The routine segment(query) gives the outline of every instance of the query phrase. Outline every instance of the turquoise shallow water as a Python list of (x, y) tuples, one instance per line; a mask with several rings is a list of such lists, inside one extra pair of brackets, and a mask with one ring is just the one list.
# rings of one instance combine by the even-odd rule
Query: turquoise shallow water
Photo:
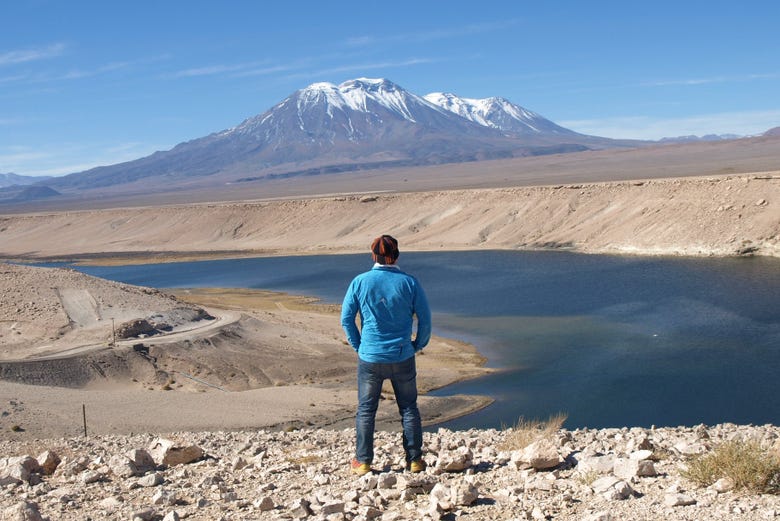
[[(497, 400), (491, 407), (446, 424), (452, 428), (495, 427), (512, 424), (521, 416), (541, 419), (558, 412), (568, 413), (567, 427), (658, 426), (727, 423), (780, 423), (780, 275), (780, 259), (693, 259), (593, 256), (556, 252), (483, 251), (446, 253), (401, 253), (400, 266), (420, 279), (426, 289), (434, 312), (435, 332), (473, 342), (488, 358), (490, 366), (501, 369), (496, 374), (437, 390), (436, 395), (459, 393), (489, 394)], [(77, 267), (82, 271), (109, 279), (155, 287), (241, 287), (275, 289), (316, 296), (338, 304), (350, 279), (371, 265), (367, 255), (330, 256), (244, 259), (117, 267)]]

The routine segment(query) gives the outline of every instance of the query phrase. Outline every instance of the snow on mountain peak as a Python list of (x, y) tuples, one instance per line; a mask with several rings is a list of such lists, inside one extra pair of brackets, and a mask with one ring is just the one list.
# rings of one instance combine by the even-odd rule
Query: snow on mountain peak
[(425, 95), (424, 99), (444, 109), (484, 126), (505, 130), (520, 124), (525, 131), (540, 132), (536, 122), (545, 122), (544, 118), (533, 112), (516, 105), (501, 97), (492, 97), (481, 99), (465, 98), (449, 93), (436, 92)]
[(329, 114), (335, 108), (343, 109), (347, 108), (364, 112), (373, 112), (371, 105), (375, 104), (400, 115), (410, 121), (415, 121), (407, 102), (414, 98), (421, 99), (386, 79), (358, 78), (346, 81), (337, 86), (327, 82), (314, 83), (299, 92), (298, 107), (301, 113), (305, 112), (307, 108), (322, 102), (327, 104)]

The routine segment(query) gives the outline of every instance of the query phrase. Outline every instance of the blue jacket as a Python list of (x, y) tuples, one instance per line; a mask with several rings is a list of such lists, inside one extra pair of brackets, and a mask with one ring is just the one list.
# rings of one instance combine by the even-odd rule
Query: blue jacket
[[(376, 264), (371, 270), (355, 277), (348, 288), (342, 305), (341, 322), (350, 344), (364, 361), (378, 363), (395, 363), (408, 359), (428, 344), (431, 333), (431, 314), (424, 290), (415, 277), (407, 274), (394, 266)], [(417, 316), (417, 335), (412, 340), (413, 318)], [(356, 324), (356, 317), (359, 313), (361, 325), (360, 331)]]

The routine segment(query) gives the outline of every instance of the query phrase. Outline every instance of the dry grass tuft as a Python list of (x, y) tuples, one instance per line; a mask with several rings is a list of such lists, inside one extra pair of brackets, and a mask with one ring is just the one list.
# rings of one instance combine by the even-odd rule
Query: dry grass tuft
[(504, 441), (499, 447), (500, 450), (505, 450), (510, 451), (523, 449), (536, 441), (554, 436), (556, 432), (561, 429), (568, 416), (566, 413), (560, 413), (550, 416), (546, 421), (535, 420), (529, 420), (521, 417), (508, 433)]
[(737, 441), (726, 443), (717, 447), (712, 452), (693, 458), (686, 469), (682, 473), (683, 477), (702, 486), (709, 486), (722, 478), (728, 478), (733, 482), (735, 489), (758, 493), (769, 493), (776, 494), (780, 493), (780, 457), (773, 451), (762, 448), (758, 443), (750, 441)]

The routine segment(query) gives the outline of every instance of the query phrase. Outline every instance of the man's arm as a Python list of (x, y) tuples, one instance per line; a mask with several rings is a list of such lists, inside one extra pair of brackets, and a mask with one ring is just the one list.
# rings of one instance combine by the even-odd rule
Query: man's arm
[(341, 324), (346, 334), (347, 339), (352, 348), (358, 353), (361, 341), (361, 335), (356, 323), (356, 319), (359, 309), (359, 304), (354, 293), (353, 284), (350, 284), (343, 301), (342, 305), (341, 320)]
[(418, 284), (416, 288), (414, 304), (414, 312), (417, 318), (417, 329), (416, 336), (412, 343), (416, 352), (421, 351), (429, 342), (431, 335), (432, 328), (431, 319), (431, 312), (428, 304), (427, 297), (422, 287)]

